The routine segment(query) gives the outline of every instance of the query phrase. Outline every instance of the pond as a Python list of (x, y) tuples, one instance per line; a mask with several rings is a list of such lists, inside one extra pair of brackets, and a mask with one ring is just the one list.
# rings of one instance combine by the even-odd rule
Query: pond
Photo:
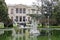
[(22, 34), (20, 33), (14, 34), (14, 36), (12, 36), (12, 33), (14, 32), (10, 31), (4, 31), (4, 33), (0, 34), (0, 40), (60, 40), (60, 30), (55, 30), (49, 31), (49, 34), (47, 30), (38, 30), (40, 31), (40, 35), (38, 36), (31, 35), (28, 33), (27, 32)]

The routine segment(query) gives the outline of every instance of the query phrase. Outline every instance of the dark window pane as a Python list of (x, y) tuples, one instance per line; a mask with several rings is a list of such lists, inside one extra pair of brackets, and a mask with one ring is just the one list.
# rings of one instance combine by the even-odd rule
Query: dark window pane
[(20, 21), (22, 21), (22, 16), (20, 16)]
[(26, 13), (26, 9), (24, 7), (23, 9), (23, 13)]
[(18, 8), (16, 8), (16, 13), (18, 13)]
[(23, 16), (23, 20), (25, 23), (25, 18), (27, 17)]
[(20, 8), (20, 13), (22, 13), (22, 8)]

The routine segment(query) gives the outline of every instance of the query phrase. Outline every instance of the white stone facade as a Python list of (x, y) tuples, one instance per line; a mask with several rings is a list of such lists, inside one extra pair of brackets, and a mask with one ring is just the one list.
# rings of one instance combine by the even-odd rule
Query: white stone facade
[(17, 5), (9, 5), (8, 8), (8, 12), (10, 19), (14, 20), (12, 21), (19, 23), (17, 24), (24, 23), (25, 23), (29, 21), (30, 19), (31, 21), (31, 17), (26, 14), (31, 14), (32, 12), (31, 8), (32, 9), (30, 6), (28, 6), (20, 4)]
[[(38, 13), (36, 12), (38, 9), (35, 7), (30, 6), (19, 4), (17, 5), (9, 5), (8, 8), (8, 12), (9, 16), (13, 21), (18, 23), (19, 24), (23, 24), (29, 22), (31, 19), (31, 17), (26, 14), (33, 14)], [(31, 11), (33, 10), (37, 10), (35, 11)], [(39, 13), (40, 13), (40, 11), (38, 12)]]

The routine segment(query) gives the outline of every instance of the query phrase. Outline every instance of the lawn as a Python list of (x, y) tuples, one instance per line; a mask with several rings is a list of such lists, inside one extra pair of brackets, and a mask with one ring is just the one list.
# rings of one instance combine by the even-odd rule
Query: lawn
[(60, 26), (50, 26), (50, 28), (60, 28)]
[[(49, 28), (60, 28), (60, 26), (49, 26)], [(38, 28), (42, 28), (47, 28), (47, 26), (43, 26), (43, 27), (42, 26), (38, 26)]]

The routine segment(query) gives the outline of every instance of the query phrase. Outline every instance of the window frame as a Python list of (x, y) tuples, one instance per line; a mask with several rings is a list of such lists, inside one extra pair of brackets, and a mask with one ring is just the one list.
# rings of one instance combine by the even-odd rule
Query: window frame
[(20, 12), (19, 11), (17, 7), (16, 9), (16, 13)]

